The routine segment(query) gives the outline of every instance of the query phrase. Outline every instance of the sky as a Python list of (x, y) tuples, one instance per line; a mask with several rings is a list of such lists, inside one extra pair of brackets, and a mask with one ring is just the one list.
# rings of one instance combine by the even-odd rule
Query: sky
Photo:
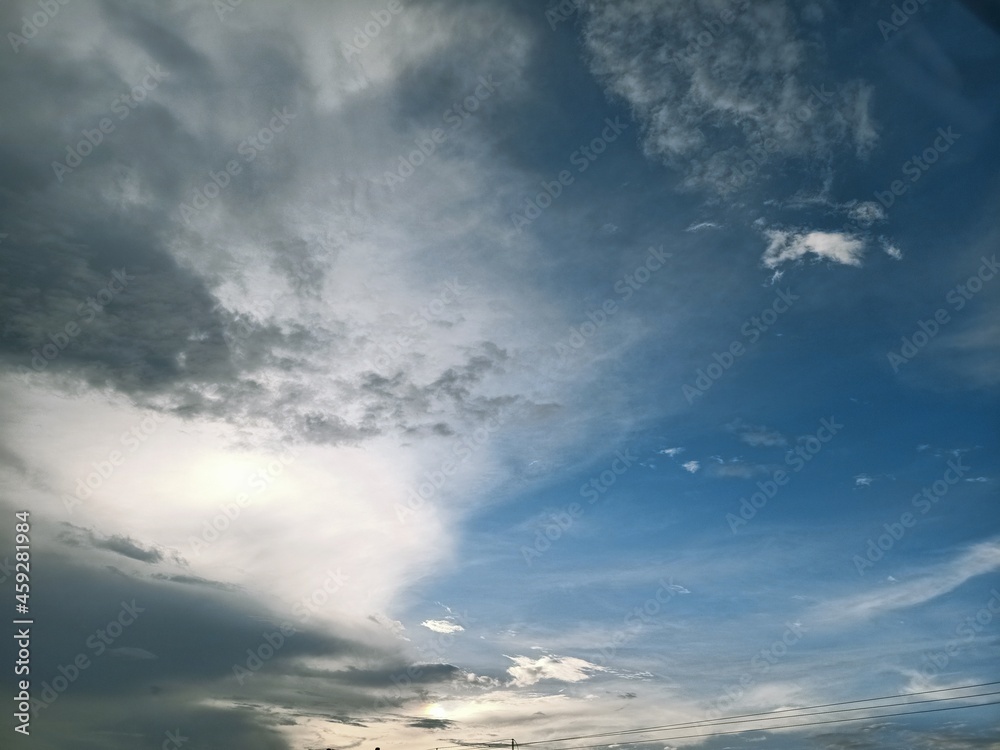
[[(962, 688), (1000, 679), (1000, 458), (1000, 222), (1000, 22), (988, 3), (754, 0), (389, 0), (326, 2), (16, 0), (0, 7), (0, 265), (0, 590), (9, 626), (0, 652), (8, 695), (3, 746), (94, 749), (180, 748), (427, 750), (480, 743), (643, 748), (1000, 749), (996, 687)], [(929, 704), (803, 717), (791, 709), (915, 693)], [(707, 721), (784, 710), (783, 724)], [(27, 545), (31, 575), (18, 579), (16, 544)], [(679, 729), (567, 739), (679, 723)], [(31, 696), (26, 717), (9, 708), (23, 689)]]

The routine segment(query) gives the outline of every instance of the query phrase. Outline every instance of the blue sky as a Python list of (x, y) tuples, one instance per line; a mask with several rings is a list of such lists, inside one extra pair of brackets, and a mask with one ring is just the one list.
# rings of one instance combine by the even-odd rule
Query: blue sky
[[(561, 742), (556, 739), (986, 683), (996, 677), (1000, 599), (998, 275), (998, 24), (982, 4), (734, 1), (214, 3), (12, 3), (0, 12), (5, 101), (2, 145), (2, 525), (12, 540), (16, 511), (31, 511), (32, 714), (30, 747), (85, 747), (426, 748), (473, 742), (546, 742), (554, 750), (604, 742), (611, 746), (1000, 748), (995, 704), (896, 718), (877, 711), (816, 716), (864, 721), (720, 735), (749, 723)], [(0, 587), (13, 602), (14, 575), (5, 567)], [(990, 703), (986, 695), (924, 708)], [(961, 689), (912, 699), (974, 695)]]

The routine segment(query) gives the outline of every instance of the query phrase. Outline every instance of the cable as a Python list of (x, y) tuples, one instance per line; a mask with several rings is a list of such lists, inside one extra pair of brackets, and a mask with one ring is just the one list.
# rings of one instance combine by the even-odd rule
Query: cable
[[(645, 738), (637, 741), (641, 743), (680, 739), (709, 737), (744, 733), (754, 731), (769, 731), (867, 720), (954, 710), (994, 705), (1000, 705), (1000, 700), (986, 703), (930, 709), (923, 709), (911, 712), (897, 712), (863, 717), (845, 718), (768, 727), (759, 727), (744, 729), (664, 737)], [(608, 742), (593, 745), (573, 746), (561, 750), (589, 750), (593, 748), (608, 748)]]
[[(606, 737), (692, 727), (702, 725), (710, 726), (753, 721), (763, 721), (773, 718), (793, 718), (776, 716), (783, 713), (805, 711), (809, 709), (877, 701), (898, 697), (904, 697), (994, 685), (999, 682), (953, 688), (948, 688), (875, 698), (862, 699), (794, 708), (779, 709), (772, 711), (729, 716), (716, 719), (707, 719), (641, 728), (522, 743), (521, 746), (544, 744), (573, 740)], [(949, 697), (892, 703), (879, 706), (860, 706), (853, 708), (843, 708), (835, 710), (796, 714), (795, 717), (838, 713), (953, 700), (998, 695), (1000, 691), (994, 691), (974, 695)]]
[[(617, 736), (621, 735), (678, 729), (739, 723), (731, 720), (762, 721), (773, 718), (797, 718), (801, 716), (820, 715), (850, 711), (871, 710), (909, 704), (950, 701), (999, 694), (995, 692), (966, 696), (945, 697), (921, 701), (906, 701), (901, 703), (878, 706), (861, 706), (851, 709), (841, 709), (837, 711), (820, 711), (808, 714), (781, 716), (776, 715), (860, 703), (867, 703), (885, 700), (1000, 685), (1000, 680), (953, 687), (837, 702), (759, 712), (664, 725), (550, 739), (523, 743), (519, 743), (519, 747), (556, 743), (574, 740)], [(459, 748), (478, 747), (506, 747), (506, 743), (489, 742), (453, 744), (445, 747)], [(859, 717), (854, 719), (840, 719), (840, 721), (851, 721), (877, 717)], [(978, 705), (993, 705), (991, 702)], [(571, 748), (563, 748), (560, 750), (574, 750)]]

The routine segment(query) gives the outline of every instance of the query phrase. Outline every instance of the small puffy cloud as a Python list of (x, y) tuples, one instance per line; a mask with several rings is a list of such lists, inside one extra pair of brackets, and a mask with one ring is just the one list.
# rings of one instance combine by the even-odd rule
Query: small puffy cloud
[(511, 675), (513, 685), (520, 687), (530, 686), (544, 679), (551, 679), (567, 682), (578, 682), (588, 679), (591, 672), (606, 671), (605, 668), (575, 657), (563, 657), (555, 655), (547, 655), (536, 659), (526, 656), (506, 656), (515, 664), (506, 671)]
[(840, 232), (772, 230), (764, 231), (770, 242), (761, 259), (765, 267), (773, 269), (784, 263), (797, 261), (810, 254), (820, 258), (845, 265), (860, 266), (864, 248), (864, 241), (857, 237)]
[(872, 484), (875, 479), (869, 475), (863, 473), (854, 477), (856, 487), (866, 487)]
[(675, 457), (681, 453), (686, 449), (683, 447), (674, 447), (672, 448), (666, 448), (659, 451), (659, 453), (666, 455), (672, 458)]
[(886, 216), (885, 210), (880, 204), (873, 201), (865, 201), (854, 204), (849, 210), (849, 214), (850, 218), (865, 226), (869, 226), (877, 222), (884, 221)]
[(682, 467), (689, 472), (693, 474), (698, 472), (701, 467), (700, 462), (696, 460), (692, 460), (682, 464)]
[(880, 237), (880, 243), (884, 252), (895, 260), (901, 260), (903, 256), (902, 250), (900, 248), (885, 237)]
[(421, 625), (437, 633), (450, 634), (464, 631), (464, 627), (456, 623), (451, 622), (447, 620), (424, 620)]
[(728, 430), (738, 435), (739, 439), (748, 445), (755, 447), (764, 447), (783, 446), (787, 444), (787, 439), (779, 432), (763, 426), (748, 424), (737, 418), (735, 421), (726, 426)]

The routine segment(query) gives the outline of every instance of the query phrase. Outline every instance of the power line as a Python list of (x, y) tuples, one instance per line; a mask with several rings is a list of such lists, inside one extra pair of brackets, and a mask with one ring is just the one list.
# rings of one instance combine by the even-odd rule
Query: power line
[[(1000, 705), (1000, 700), (985, 703), (929, 709), (907, 712), (897, 712), (860, 717), (844, 718), (784, 725), (752, 728), (673, 736), (644, 738), (636, 741), (640, 743), (691, 738), (709, 737), (744, 733), (754, 731), (771, 731), (795, 728), (887, 718), (898, 716), (903, 716), (996, 705)], [(602, 743), (593, 745), (571, 746), (561, 750), (589, 750), (593, 748), (603, 748), (608, 747), (608, 743)], [(943, 701), (960, 699), (959, 698), (941, 699)]]
[[(1000, 691), (972, 695), (944, 697), (919, 701), (908, 701), (878, 706), (859, 706), (854, 708), (790, 715), (789, 713), (886, 700), (1000, 685), (1000, 681), (994, 681), (960, 686), (830, 703), (729, 716), (664, 725), (646, 727), (520, 743), (519, 747), (557, 743), (575, 740), (618, 736), (622, 735), (700, 727), (706, 728), (736, 723), (829, 714), (854, 711), (882, 709), (895, 706), (952, 701), (1000, 694)], [(832, 723), (890, 716), (966, 708), (975, 706), (955, 706), (938, 709), (925, 709), (918, 711), (874, 716), (836, 719), (832, 722), (817, 722), (789, 725), (789, 727), (808, 726), (818, 723)], [(460, 748), (505, 746), (497, 742), (453, 744), (445, 747)], [(761, 727), (719, 733), (725, 734), (785, 727)], [(580, 747), (604, 747), (602, 744), (564, 748), (559, 750), (576, 750)], [(974, 705), (994, 705), (993, 702)], [(689, 736), (714, 736), (709, 734)]]
[[(997, 685), (1000, 681), (995, 682), (887, 696), (784, 709), (707, 719), (664, 725), (632, 729), (521, 743), (524, 747), (533, 745), (553, 743), (574, 740), (607, 737), (691, 727), (702, 725), (708, 726), (751, 721), (763, 721), (772, 718), (786, 718), (775, 715), (791, 712), (798, 712), (851, 704), (871, 702), (898, 698)], [(843, 708), (831, 711), (818, 711), (796, 715), (801, 716), (819, 715), (864, 710), (868, 708), (875, 709), (931, 702), (954, 700), (1000, 694), (1000, 690), (976, 695), (947, 697), (914, 701), (907, 701), (868, 707)]]

